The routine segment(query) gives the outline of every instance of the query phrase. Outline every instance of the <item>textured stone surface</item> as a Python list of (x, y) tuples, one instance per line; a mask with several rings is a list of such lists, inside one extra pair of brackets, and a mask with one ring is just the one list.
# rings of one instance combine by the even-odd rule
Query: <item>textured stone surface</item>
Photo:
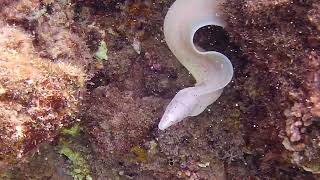
[[(275, 97), (269, 97), (269, 102), (266, 102), (266, 107), (274, 107), (266, 111), (266, 112), (275, 118), (278, 125), (281, 129), (280, 135), (287, 150), (291, 151), (291, 160), (295, 163), (304, 167), (309, 170), (316, 172), (320, 169), (311, 164), (318, 163), (319, 159), (319, 145), (320, 141), (319, 132), (320, 105), (319, 96), (320, 91), (319, 82), (320, 45), (319, 16), (319, 1), (314, 0), (306, 1), (279, 0), (267, 1), (260, 0), (254, 1), (238, 1), (228, 0), (225, 6), (228, 19), (228, 25), (227, 29), (230, 33), (234, 41), (240, 45), (244, 53), (254, 66), (250, 69), (252, 76), (260, 76), (261, 72), (273, 79), (265, 88), (265, 92), (269, 91), (273, 93)], [(275, 108), (279, 110), (271, 110)]]
[(5, 164), (9, 162), (19, 160), (27, 153), (33, 150), (41, 143), (49, 140), (55, 136), (62, 127), (67, 125), (75, 120), (75, 115), (80, 104), (80, 92), (84, 85), (85, 76), (81, 68), (62, 63), (55, 64), (45, 59), (39, 58), (35, 52), (29, 36), (23, 31), (13, 27), (7, 26), (3, 26), (0, 30), (0, 123), (0, 154), (1, 164)]

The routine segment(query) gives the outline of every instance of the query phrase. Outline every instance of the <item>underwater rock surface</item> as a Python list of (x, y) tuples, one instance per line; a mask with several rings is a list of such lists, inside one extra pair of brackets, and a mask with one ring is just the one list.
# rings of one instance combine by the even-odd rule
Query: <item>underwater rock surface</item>
[(84, 85), (85, 75), (81, 69), (71, 65), (63, 63), (53, 63), (46, 59), (40, 58), (35, 52), (30, 36), (20, 29), (15, 27), (3, 25), (0, 29), (0, 130), (0, 164), (2, 168), (7, 164), (19, 160), (43, 142), (51, 140), (58, 132), (63, 127), (75, 120), (75, 115), (80, 104), (80, 92)]
[[(40, 148), (30, 145), (28, 149), (36, 149), (37, 153), (22, 154), (20, 165), (0, 174), (0, 179), (72, 179), (72, 174), (83, 174), (89, 172), (93, 179), (263, 179), (316, 179), (317, 175), (307, 172), (291, 163), (293, 151), (287, 151), (281, 143), (287, 137), (289, 146), (296, 144), (290, 141), (291, 135), (286, 133), (286, 118), (284, 111), (293, 107), (292, 101), (283, 87), (292, 80), (282, 76), (286, 68), (292, 72), (294, 77), (306, 78), (307, 74), (292, 71), (292, 67), (311, 68), (296, 63), (306, 59), (294, 58), (293, 66), (283, 66), (281, 55), (287, 52), (307, 57), (309, 53), (303, 54), (302, 49), (318, 52), (317, 38), (305, 38), (306, 33), (314, 34), (318, 28), (319, 13), (317, 1), (261, 1), (228, 1), (227, 6), (229, 13), (229, 34), (218, 28), (204, 28), (202, 32), (196, 35), (195, 42), (205, 49), (217, 51), (226, 55), (233, 62), (235, 73), (234, 79), (225, 89), (220, 99), (214, 104), (208, 107), (200, 116), (187, 119), (163, 132), (158, 130), (157, 126), (166, 105), (179, 90), (194, 84), (194, 80), (185, 68), (183, 68), (168, 48), (163, 36), (163, 21), (168, 9), (174, 0), (159, 1), (143, 0), (84, 0), (80, 1), (26, 0), (0, 0), (0, 16), (2, 28), (11, 29), (12, 34), (19, 34), (20, 43), (9, 46), (21, 60), (30, 59), (27, 55), (34, 57), (34, 64), (18, 67), (24, 69), (32, 69), (35, 73), (27, 73), (26, 77), (46, 78), (55, 87), (60, 87), (66, 83), (65, 88), (55, 90), (55, 97), (62, 97), (72, 105), (70, 109), (64, 107), (51, 122), (66, 125), (76, 118), (81, 121), (77, 125), (80, 134), (72, 138), (63, 133), (70, 130), (63, 129), (62, 134), (57, 134), (60, 128), (43, 129), (45, 124), (26, 113), (25, 109), (36, 106), (14, 96), (8, 97), (0, 95), (1, 108), (7, 113), (3, 118), (6, 122), (9, 117), (21, 121), (25, 120), (37, 124), (32, 128), (46, 137), (40, 140), (45, 143)], [(82, 67), (87, 74), (88, 79), (84, 86), (86, 93), (78, 110), (78, 99), (66, 99), (72, 89), (74, 93), (83, 88), (70, 86), (71, 81), (77, 85), (77, 78), (59, 70), (61, 64), (67, 63), (69, 67)], [(1, 80), (20, 87), (16, 91), (28, 99), (42, 99), (48, 96), (39, 96), (48, 90), (49, 96), (53, 89), (39, 90), (33, 97), (23, 92), (43, 87), (40, 82), (38, 86), (0, 77)], [(297, 31), (285, 27), (292, 18), (295, 24), (305, 24), (297, 29), (303, 29), (302, 35), (291, 36), (288, 32)], [(95, 55), (102, 41), (106, 43), (107, 60), (96, 59)], [(17, 150), (2, 162), (13, 162), (23, 146), (10, 146)], [(79, 164), (72, 155), (81, 155), (80, 162), (86, 161), (84, 171), (78, 168)], [(303, 7), (307, 13), (296, 14), (287, 12), (288, 8), (298, 10)], [(19, 134), (12, 124), (3, 133)], [(301, 128), (293, 128), (303, 136), (311, 135), (309, 130), (304, 132)], [(316, 121), (312, 121), (313, 136), (317, 138)], [(293, 46), (295, 38), (305, 43), (301, 46)], [(62, 153), (61, 148), (70, 148), (74, 153)], [(272, 58), (263, 53), (266, 48), (271, 49)], [(229, 35), (240, 45), (242, 49), (230, 42)], [(292, 51), (284, 45), (289, 44), (300, 51)], [(256, 20), (262, 18), (261, 23), (270, 28), (264, 29)], [(16, 72), (4, 67), (3, 73)], [(273, 42), (287, 42), (274, 47)], [(266, 37), (264, 32), (277, 35)], [(14, 64), (21, 64), (20, 60), (16, 59)], [(311, 147), (309, 142), (305, 141), (306, 147)], [(260, 12), (245, 14), (249, 7), (250, 12)], [(271, 24), (264, 19), (273, 19)], [(58, 99), (48, 101), (50, 105)], [(60, 78), (71, 77), (70, 81)], [(303, 157), (313, 157), (302, 153)], [(254, 28), (260, 30), (254, 34)], [(9, 66), (1, 63), (0, 67)], [(46, 74), (41, 67), (46, 67)], [(284, 82), (280, 87), (278, 81)], [(8, 146), (0, 146), (5, 150)], [(244, 17), (251, 21), (246, 22)], [(262, 43), (257, 45), (256, 40)], [(65, 111), (68, 115), (62, 116)], [(46, 103), (42, 106), (48, 108)]]
[[(267, 108), (265, 121), (273, 121), (280, 130), (279, 135), (284, 146), (290, 152), (291, 161), (301, 166), (306, 170), (318, 173), (320, 169), (318, 165), (320, 158), (320, 132), (319, 128), (320, 112), (320, 88), (319, 83), (320, 73), (319, 69), (320, 61), (320, 31), (319, 27), (320, 21), (319, 15), (320, 3), (318, 0), (303, 1), (283, 0), (277, 0), (267, 1), (261, 0), (255, 1), (233, 0), (228, 0), (225, 5), (228, 22), (227, 30), (229, 31), (232, 38), (240, 46), (252, 65), (248, 70), (251, 77), (268, 77), (272, 81), (260, 79), (265, 82), (257, 82), (261, 85), (262, 91), (271, 93), (264, 105)], [(265, 110), (257, 108), (256, 111), (263, 111)], [(256, 94), (258, 97), (264, 95)]]

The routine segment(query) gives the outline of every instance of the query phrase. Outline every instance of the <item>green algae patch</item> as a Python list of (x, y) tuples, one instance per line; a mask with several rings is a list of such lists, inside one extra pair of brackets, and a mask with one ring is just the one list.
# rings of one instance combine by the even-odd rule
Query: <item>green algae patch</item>
[(89, 167), (86, 161), (79, 152), (76, 152), (72, 150), (68, 147), (67, 146), (63, 146), (59, 153), (65, 156), (70, 160), (72, 165), (71, 166), (72, 169), (71, 172), (70, 171), (72, 177), (76, 180), (92, 180), (92, 179)]
[(62, 129), (59, 139), (58, 153), (64, 156), (69, 160), (68, 165), (69, 173), (73, 178), (75, 180), (92, 180), (90, 167), (88, 163), (86, 158), (85, 158), (87, 154), (87, 150), (83, 144), (82, 145), (81, 141), (83, 137), (79, 135), (81, 134), (83, 129), (82, 128), (79, 123), (75, 123), (74, 125), (69, 128), (66, 128)]
[(62, 134), (65, 135), (69, 135), (73, 137), (74, 137), (78, 136), (81, 131), (81, 128), (79, 124), (75, 124), (75, 125), (68, 129), (66, 128), (62, 130)]
[(105, 41), (102, 40), (99, 45), (97, 52), (96, 51), (95, 56), (98, 60), (103, 61), (107, 61), (108, 59), (107, 51), (108, 53), (108, 51)]
[(147, 162), (147, 152), (146, 150), (139, 146), (135, 146), (131, 148), (131, 152), (135, 154), (136, 155), (135, 160), (138, 162), (144, 163)]

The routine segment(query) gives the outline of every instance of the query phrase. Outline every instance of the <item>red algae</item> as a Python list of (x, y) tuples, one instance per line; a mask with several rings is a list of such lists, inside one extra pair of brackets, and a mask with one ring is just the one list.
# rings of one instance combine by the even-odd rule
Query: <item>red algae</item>
[(23, 31), (15, 27), (7, 26), (3, 26), (0, 30), (0, 123), (0, 156), (1, 168), (5, 168), (5, 165), (15, 162), (24, 157), (27, 153), (36, 149), (42, 142), (50, 140), (57, 134), (60, 129), (75, 120), (74, 118), (80, 104), (80, 94), (81, 90), (84, 85), (85, 76), (81, 69), (64, 63), (53, 63), (45, 59), (39, 58), (35, 53), (30, 37)]
[(320, 47), (319, 10), (320, 2), (315, 0), (305, 1), (281, 0), (274, 0), (270, 1), (262, 0), (252, 1), (236, 0), (228, 0), (225, 5), (228, 24), (227, 28), (232, 38), (242, 49), (244, 53), (252, 64), (248, 69), (252, 77), (267, 76), (272, 77), (273, 81), (264, 81), (262, 89), (265, 92), (270, 92), (274, 96), (268, 96), (269, 100), (265, 102), (266, 112), (269, 118), (280, 130), (279, 134), (283, 142), (285, 148), (288, 150), (291, 157), (291, 161), (309, 171), (317, 173), (320, 169), (311, 164), (317, 164), (319, 161), (319, 155), (320, 149), (318, 145), (320, 141), (319, 121), (320, 117), (319, 80)]
[[(263, 0), (247, 1), (229, 0), (226, 5), (229, 25), (227, 29), (232, 40), (242, 47), (229, 42), (228, 34), (221, 29), (216, 29), (210, 33), (206, 29), (199, 37), (201, 47), (215, 50), (227, 55), (232, 61), (235, 68), (235, 76), (217, 103), (212, 105), (200, 116), (185, 121), (163, 132), (156, 130), (165, 106), (178, 90), (194, 84), (194, 80), (178, 62), (167, 47), (163, 37), (162, 26), (164, 17), (173, 0), (160, 1), (140, 0), (129, 1), (121, 0), (92, 0), (70, 1), (36, 0), (0, 0), (0, 18), (6, 26), (1, 26), (8, 38), (0, 38), (0, 47), (6, 47), (7, 51), (1, 51), (0, 72), (4, 74), (0, 79), (0, 151), (1, 166), (22, 160), (30, 161), (13, 168), (12, 174), (19, 174), (20, 179), (69, 179), (67, 168), (70, 160), (57, 154), (58, 145), (54, 141), (47, 146), (51, 139), (72, 141), (72, 149), (78, 152), (91, 152), (83, 154), (90, 164), (94, 179), (275, 179), (314, 179), (315, 175), (298, 169), (289, 161), (297, 159), (305, 169), (316, 172), (317, 146), (311, 146), (310, 136), (318, 138), (317, 121), (308, 121), (318, 113), (317, 108), (307, 116), (303, 99), (309, 100), (313, 108), (317, 106), (317, 97), (315, 82), (313, 66), (318, 66), (319, 54), (319, 39), (317, 33), (319, 22), (319, 4), (315, 1)], [(73, 122), (76, 118), (81, 119), (81, 135), (72, 140), (63, 136), (56, 136), (60, 129)], [(108, 61), (101, 62), (93, 57), (101, 41), (105, 41), (108, 49)], [(83, 100), (80, 95), (84, 83), (82, 70), (73, 65), (84, 68), (91, 79), (85, 85), (88, 91)], [(139, 54), (132, 46), (137, 41), (140, 47)], [(28, 155), (36, 150), (40, 151), (33, 156)], [(305, 64), (306, 58), (310, 60), (310, 66)], [(293, 123), (285, 121), (293, 116)], [(290, 88), (299, 90), (290, 92)], [(311, 123), (309, 127), (304, 119)]]

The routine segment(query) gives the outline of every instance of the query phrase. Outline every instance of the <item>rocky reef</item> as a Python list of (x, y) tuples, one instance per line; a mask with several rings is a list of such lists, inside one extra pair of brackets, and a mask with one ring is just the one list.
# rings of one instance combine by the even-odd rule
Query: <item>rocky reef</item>
[[(0, 179), (133, 179), (316, 179), (317, 175), (308, 172), (318, 173), (319, 105), (318, 101), (319, 25), (319, 3), (315, 0), (302, 1), (294, 0), (258, 0), (254, 1), (228, 0), (224, 6), (228, 24), (227, 28), (206, 27), (198, 30), (193, 41), (205, 50), (213, 50), (223, 53), (231, 60), (234, 67), (234, 77), (217, 102), (209, 106), (200, 116), (188, 118), (184, 121), (163, 131), (159, 131), (157, 126), (166, 106), (179, 90), (193, 85), (195, 81), (185, 68), (178, 62), (165, 43), (163, 35), (163, 20), (173, 0), (164, 1), (136, 0), (73, 0), (18, 0), (14, 1), (0, 0), (0, 123), (0, 156), (1, 166), (10, 169), (0, 173)], [(76, 121), (80, 121), (70, 129), (64, 128)]]
[[(246, 1), (242, 0), (238, 1), (228, 0), (225, 5), (228, 21), (228, 25), (227, 29), (230, 33), (231, 37), (241, 48), (245, 55), (252, 64), (248, 69), (248, 76), (258, 81), (259, 88), (263, 93), (254, 93), (260, 100), (264, 95), (263, 104), (260, 108), (256, 108), (257, 113), (265, 113), (264, 118), (260, 121), (268, 121), (274, 123), (273, 126), (279, 129), (268, 133), (277, 131), (285, 148), (289, 151), (291, 161), (309, 171), (316, 173), (320, 172), (319, 165), (319, 145), (320, 141), (319, 130), (320, 106), (319, 95), (320, 91), (319, 86), (320, 40), (319, 18), (320, 2), (316, 0), (304, 1), (287, 0), (257, 1)], [(268, 92), (272, 96), (264, 96)]]
[(85, 75), (81, 68), (64, 63), (53, 63), (46, 59), (40, 58), (35, 52), (30, 36), (22, 30), (16, 27), (3, 25), (0, 30), (0, 118), (0, 126), (1, 130), (0, 135), (0, 164), (2, 168), (8, 164), (22, 159), (26, 154), (36, 149), (40, 143), (50, 141), (56, 135), (61, 128), (68, 125), (75, 120), (75, 115), (78, 111), (80, 105), (81, 91), (84, 85)]

